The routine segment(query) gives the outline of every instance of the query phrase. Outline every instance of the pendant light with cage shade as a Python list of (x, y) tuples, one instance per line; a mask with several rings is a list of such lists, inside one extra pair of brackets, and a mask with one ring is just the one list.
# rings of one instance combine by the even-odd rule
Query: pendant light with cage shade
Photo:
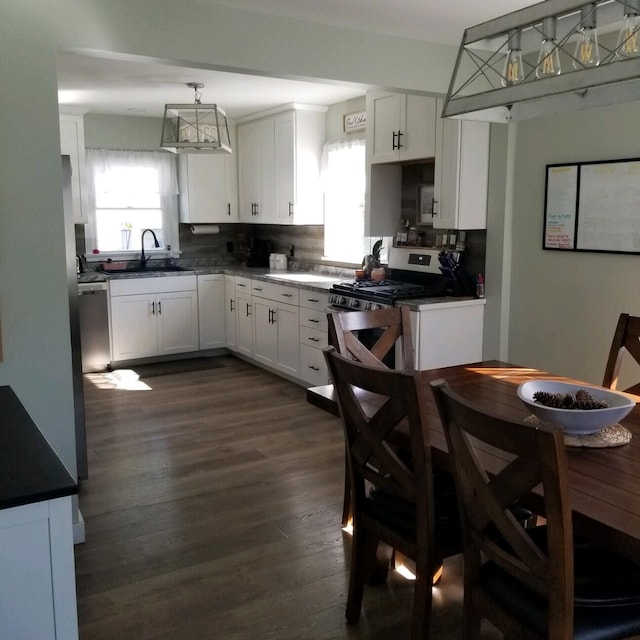
[(161, 143), (161, 147), (175, 153), (232, 153), (226, 113), (215, 104), (205, 104), (201, 102), (203, 83), (190, 82), (186, 85), (195, 91), (195, 100), (193, 104), (165, 104)]

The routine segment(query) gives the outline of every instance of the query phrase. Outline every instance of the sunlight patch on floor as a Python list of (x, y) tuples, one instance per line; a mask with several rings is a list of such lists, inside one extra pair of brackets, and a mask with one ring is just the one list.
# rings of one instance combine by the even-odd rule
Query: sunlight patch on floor
[(134, 370), (117, 370), (112, 372), (84, 374), (85, 376), (92, 384), (101, 389), (111, 389), (131, 391), (141, 391), (153, 390), (150, 386), (141, 380)]

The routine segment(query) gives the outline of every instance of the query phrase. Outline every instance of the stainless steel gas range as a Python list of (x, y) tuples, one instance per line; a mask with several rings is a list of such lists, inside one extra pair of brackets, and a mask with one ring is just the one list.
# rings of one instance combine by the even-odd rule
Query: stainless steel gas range
[(329, 303), (332, 308), (355, 311), (360, 310), (372, 310), (391, 307), (400, 300), (445, 296), (446, 290), (446, 281), (440, 270), (439, 250), (414, 247), (390, 248), (389, 263), (385, 280), (378, 281), (370, 280), (357, 280), (340, 282), (332, 287), (329, 294)]

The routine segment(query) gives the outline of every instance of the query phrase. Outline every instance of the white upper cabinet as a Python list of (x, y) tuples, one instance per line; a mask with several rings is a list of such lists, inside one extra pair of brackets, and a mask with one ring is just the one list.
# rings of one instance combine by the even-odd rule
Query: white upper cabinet
[(237, 125), (238, 143), (239, 216), (241, 221), (258, 223), (274, 222), (275, 216), (275, 178), (274, 155), (274, 124), (272, 119), (265, 119)]
[(238, 159), (240, 220), (244, 222), (282, 224), (323, 224), (323, 202), (320, 176), (322, 148), (325, 135), (325, 108), (308, 110), (290, 110), (238, 125)]
[(436, 156), (434, 186), (434, 227), (465, 230), (486, 228), (489, 164), (490, 124), (486, 122), (466, 121), (454, 119), (440, 119), (438, 123), (438, 152)]
[(323, 224), (323, 201), (321, 183), (321, 167), (322, 147), (325, 136), (325, 111), (308, 111), (298, 110), (284, 113), (275, 117), (276, 216), (276, 222), (280, 224)]
[(61, 113), (59, 117), (60, 123), (60, 136), (61, 154), (70, 156), (71, 172), (71, 184), (73, 219), (75, 224), (86, 224), (88, 220), (88, 214), (87, 191), (85, 175), (85, 152), (83, 115), (67, 114)]
[(178, 155), (179, 201), (180, 221), (184, 223), (213, 223), (238, 222), (238, 188), (236, 155), (237, 151), (234, 145), (235, 129), (230, 126), (230, 132), (234, 154), (221, 153), (211, 154), (203, 154), (191, 153)]
[(405, 94), (399, 94), (379, 92), (368, 92), (366, 98), (367, 123), (367, 141), (368, 159), (370, 163), (385, 163), (435, 157), (436, 153), (436, 138), (437, 102), (435, 98)]

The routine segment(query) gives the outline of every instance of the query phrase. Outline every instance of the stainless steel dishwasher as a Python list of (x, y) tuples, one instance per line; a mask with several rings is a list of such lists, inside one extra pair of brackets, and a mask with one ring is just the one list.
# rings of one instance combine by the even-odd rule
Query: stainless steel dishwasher
[(107, 288), (107, 282), (78, 283), (78, 299), (82, 363), (82, 373), (102, 371), (108, 369), (111, 360), (110, 353)]

